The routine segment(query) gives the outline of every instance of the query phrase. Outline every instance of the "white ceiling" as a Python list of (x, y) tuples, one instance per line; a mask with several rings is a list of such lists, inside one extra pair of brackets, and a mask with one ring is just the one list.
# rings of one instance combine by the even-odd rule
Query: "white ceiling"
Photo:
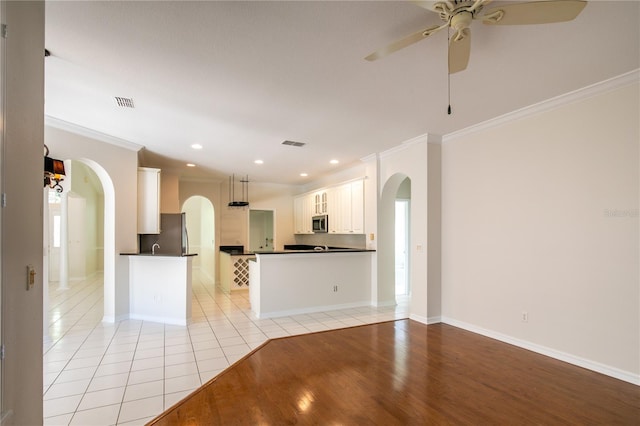
[[(372, 1), (322, 2), (300, 1), (216, 2), (152, 1), (48, 1), (46, 5), (46, 46), (53, 54), (46, 59), (46, 115), (146, 147), (144, 161), (179, 170), (186, 176), (248, 174), (251, 181), (300, 184), (426, 133), (444, 135), (526, 106), (640, 68), (640, 3), (636, 1), (592, 1), (573, 22), (530, 26), (487, 26), (476, 20), (472, 26), (472, 48), (468, 70), (450, 76), (452, 115), (447, 115), (446, 30), (373, 63), (363, 60), (366, 55), (408, 34), (439, 23), (438, 15), (411, 3)], [(133, 97), (135, 109), (116, 108), (113, 96)], [(282, 140), (307, 142), (303, 149), (281, 146)], [(200, 152), (189, 148), (194, 142), (205, 146)], [(184, 166), (186, 161), (198, 165), (194, 170)], [(328, 164), (334, 158), (340, 160), (338, 167)], [(254, 159), (264, 159), (264, 165), (253, 164)], [(299, 172), (307, 172), (310, 177), (300, 178)]]

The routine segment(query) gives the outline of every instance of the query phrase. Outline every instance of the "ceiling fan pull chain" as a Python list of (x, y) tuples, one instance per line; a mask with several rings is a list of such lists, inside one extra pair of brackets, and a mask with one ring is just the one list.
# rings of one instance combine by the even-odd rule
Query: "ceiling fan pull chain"
[[(450, 73), (448, 69), (447, 75), (448, 93), (448, 107), (447, 111), (448, 115), (452, 115), (451, 103), (450, 82)], [(450, 29), (447, 29), (447, 59), (447, 63), (450, 64), (450, 51), (449, 47), (450, 39)], [(449, 68), (449, 64), (448, 67)]]

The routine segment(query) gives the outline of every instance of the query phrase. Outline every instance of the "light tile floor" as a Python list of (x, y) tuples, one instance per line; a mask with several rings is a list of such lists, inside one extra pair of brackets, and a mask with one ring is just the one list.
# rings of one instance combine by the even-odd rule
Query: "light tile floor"
[(289, 336), (408, 317), (408, 298), (402, 298), (396, 307), (363, 307), (268, 319), (258, 319), (251, 313), (247, 292), (237, 292), (227, 295), (213, 288), (213, 284), (202, 282), (194, 270), (192, 319), (187, 327), (136, 320), (127, 320), (116, 323), (103, 323), (103, 288), (101, 278), (74, 283), (67, 289), (58, 289), (54, 283), (50, 287), (49, 325), (48, 336), (44, 336), (44, 375), (43, 404), (45, 425), (143, 425), (193, 391), (270, 338)]

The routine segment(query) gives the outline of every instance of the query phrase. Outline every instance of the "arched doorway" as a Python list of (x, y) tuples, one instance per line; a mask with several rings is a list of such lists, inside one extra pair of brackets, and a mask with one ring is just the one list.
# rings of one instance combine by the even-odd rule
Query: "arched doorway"
[[(405, 285), (407, 289), (411, 286), (409, 239), (411, 235), (409, 215), (410, 209), (411, 187), (409, 177), (401, 173), (396, 173), (389, 178), (383, 186), (378, 208), (378, 286), (375, 301), (378, 306), (396, 304), (396, 281), (401, 278), (406, 279)], [(398, 260), (399, 240), (396, 236), (401, 221), (404, 226), (402, 230), (404, 239), (405, 261), (402, 267), (405, 271), (398, 271)], [(397, 220), (396, 213), (397, 200), (407, 201), (406, 220)], [(399, 273), (405, 273), (404, 277), (398, 277)]]
[(210, 200), (202, 196), (197, 195), (189, 198), (185, 201), (182, 207), (182, 212), (186, 213), (186, 223), (189, 240), (189, 252), (198, 254), (193, 261), (193, 269), (200, 271), (200, 277), (203, 283), (213, 289), (215, 286), (215, 270), (216, 266), (215, 257), (215, 224), (214, 207)]
[[(85, 159), (65, 160), (66, 178), (63, 182), (64, 192), (58, 195), (49, 193), (45, 203), (45, 216), (48, 220), (44, 226), (45, 250), (46, 289), (50, 281), (57, 281), (60, 287), (65, 288), (69, 281), (90, 278), (101, 280), (104, 298), (103, 321), (115, 322), (115, 193), (113, 183), (105, 169), (93, 160)], [(45, 291), (43, 303), (45, 318), (47, 317), (49, 293)]]

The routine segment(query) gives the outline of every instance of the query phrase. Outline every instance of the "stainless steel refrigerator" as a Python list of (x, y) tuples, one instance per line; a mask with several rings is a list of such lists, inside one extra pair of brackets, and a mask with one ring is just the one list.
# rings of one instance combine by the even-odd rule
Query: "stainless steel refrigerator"
[(158, 244), (155, 250), (155, 254), (180, 256), (189, 254), (188, 239), (188, 235), (186, 225), (186, 217), (185, 213), (169, 214), (163, 212), (160, 216), (160, 234), (140, 234), (140, 253), (151, 253), (153, 244)]

